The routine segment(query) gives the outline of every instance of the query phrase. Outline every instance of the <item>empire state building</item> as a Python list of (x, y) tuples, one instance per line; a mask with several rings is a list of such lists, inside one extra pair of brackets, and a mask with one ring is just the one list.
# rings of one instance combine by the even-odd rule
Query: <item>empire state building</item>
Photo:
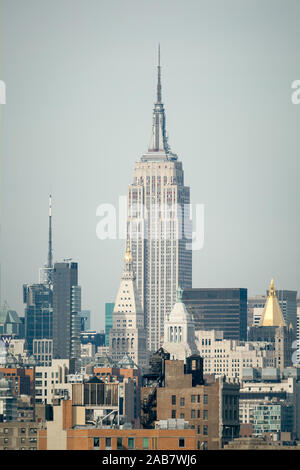
[(160, 54), (160, 49), (158, 55), (157, 78), (157, 95), (153, 113), (153, 123), (151, 140), (148, 150), (135, 165), (133, 184), (129, 185), (127, 203), (127, 242), (129, 242), (133, 260), (133, 269), (136, 274), (136, 284), (145, 317), (145, 324), (147, 331), (148, 347), (149, 351), (156, 351), (163, 344), (164, 326), (164, 319), (169, 315), (176, 300), (176, 293), (177, 287), (186, 288), (192, 287), (192, 271), (191, 224), (189, 218), (190, 188), (184, 185), (184, 171), (177, 155), (172, 152), (168, 143), (165, 112), (162, 100)]

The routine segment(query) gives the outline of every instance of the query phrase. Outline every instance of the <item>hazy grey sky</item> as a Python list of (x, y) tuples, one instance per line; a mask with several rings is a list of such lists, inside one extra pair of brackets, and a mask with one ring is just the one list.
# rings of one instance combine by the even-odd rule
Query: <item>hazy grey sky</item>
[(300, 106), (291, 103), (291, 83), (300, 77), (300, 36), (299, 32), (300, 2), (296, 0), (109, 0), (1, 0), (0, 79), (5, 81), (7, 88), (7, 104), (1, 106), (1, 231), (2, 297), (23, 316), (22, 284), (38, 282), (38, 269), (47, 258), (48, 194), (53, 194), (54, 260), (70, 257), (79, 262), (79, 281), (82, 287), (83, 307), (92, 309), (92, 328), (104, 328), (104, 302), (115, 300), (123, 267), (124, 244), (119, 240), (100, 241), (96, 237), (96, 208), (103, 203), (117, 204), (120, 195), (125, 195), (133, 177), (134, 164), (147, 149), (151, 132), (153, 103), (155, 99), (157, 43), (161, 44), (163, 101), (165, 105), (170, 146), (183, 162), (186, 183), (191, 189), (191, 203), (205, 203), (205, 241), (203, 249), (193, 255), (193, 287), (247, 287), (250, 295), (264, 293), (273, 275), (278, 288), (300, 290), (299, 249), (299, 140)]

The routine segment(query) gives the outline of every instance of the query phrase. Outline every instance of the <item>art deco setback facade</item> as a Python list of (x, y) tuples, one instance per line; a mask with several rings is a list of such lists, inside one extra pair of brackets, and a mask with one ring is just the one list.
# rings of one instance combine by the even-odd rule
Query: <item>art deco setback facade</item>
[(133, 269), (136, 274), (138, 291), (145, 316), (145, 324), (148, 336), (148, 348), (152, 351), (157, 351), (162, 344), (164, 332), (164, 319), (171, 311), (176, 299), (176, 290), (178, 286), (185, 287), (192, 287), (192, 253), (190, 245), (191, 239), (191, 226), (186, 222), (189, 214), (190, 192), (188, 187), (184, 185), (184, 175), (182, 165), (177, 156), (171, 152), (167, 139), (164, 105), (161, 100), (160, 63), (158, 69), (157, 98), (154, 108), (152, 136), (148, 151), (135, 165), (133, 181), (128, 190), (128, 209), (127, 232), (133, 259)]

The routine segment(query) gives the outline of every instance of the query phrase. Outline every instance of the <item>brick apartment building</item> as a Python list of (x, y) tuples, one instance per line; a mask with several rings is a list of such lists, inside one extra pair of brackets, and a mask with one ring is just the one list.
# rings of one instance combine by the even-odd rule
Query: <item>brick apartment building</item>
[(71, 400), (64, 400), (57, 406), (53, 406), (53, 421), (47, 421), (47, 427), (38, 431), (38, 450), (123, 450), (127, 449), (138, 450), (196, 450), (196, 434), (194, 429), (117, 429), (98, 428), (94, 426), (74, 426), (74, 407)]
[(118, 380), (120, 381), (126, 379), (131, 379), (138, 385), (140, 381), (141, 377), (141, 373), (140, 369), (127, 368), (111, 367), (94, 367), (93, 371), (93, 375), (100, 379), (104, 379), (106, 378)]
[(32, 422), (6, 422), (4, 423), (0, 423), (0, 450), (38, 450), (38, 429), (42, 428), (42, 423)]
[(235, 383), (226, 383), (223, 378), (204, 382), (202, 372), (202, 362), (200, 356), (191, 356), (187, 361), (186, 366), (182, 360), (163, 360), (163, 379), (157, 383), (153, 383), (151, 375), (144, 376), (146, 385), (141, 389), (142, 413), (141, 420), (145, 427), (154, 427), (156, 421), (170, 419), (185, 419), (196, 433), (196, 448), (213, 450), (221, 448), (233, 438), (239, 437), (239, 385)]
[(25, 395), (29, 395), (34, 397), (35, 393), (35, 371), (33, 367), (28, 368), (18, 367), (4, 367), (0, 369), (0, 375), (2, 375), (9, 380), (11, 380), (13, 385), (12, 390), (14, 396)]

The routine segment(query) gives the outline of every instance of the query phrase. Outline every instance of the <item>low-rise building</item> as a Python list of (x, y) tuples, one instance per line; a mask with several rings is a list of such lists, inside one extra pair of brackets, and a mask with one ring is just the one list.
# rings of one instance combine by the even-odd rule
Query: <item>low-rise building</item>
[(51, 339), (46, 339), (42, 338), (44, 339), (33, 339), (32, 343), (33, 351), (33, 356), (37, 362), (38, 366), (42, 366), (46, 367), (52, 365), (53, 353), (53, 340)]
[(71, 384), (67, 384), (67, 376), (69, 373), (69, 359), (52, 359), (52, 366), (37, 366), (35, 372), (35, 402), (38, 403), (51, 404), (54, 399), (63, 397), (68, 398), (70, 392), (71, 394)]
[(258, 437), (262, 436), (266, 433), (273, 434), (278, 434), (282, 432), (287, 432), (293, 434), (294, 424), (294, 410), (292, 405), (287, 401), (274, 398), (271, 401), (267, 400), (262, 401), (253, 404), (252, 413), (253, 437)]
[(39, 430), (38, 437), (38, 449), (43, 450), (140, 450), (196, 450), (196, 435), (194, 429), (183, 427), (148, 429), (140, 429), (126, 428), (121, 426), (113, 428), (102, 426), (82, 425), (84, 426), (74, 425), (74, 410), (71, 401), (62, 401), (59, 406), (53, 406), (54, 414), (53, 421), (49, 421), (46, 428)]
[(134, 427), (139, 427), (139, 402), (140, 404), (139, 392), (135, 382), (130, 378), (125, 378), (122, 382), (118, 381), (110, 381), (99, 379), (96, 376), (83, 383), (72, 384), (73, 426), (83, 426), (98, 423), (96, 424), (106, 425), (111, 427), (125, 423), (129, 423)]
[(43, 423), (29, 422), (18, 422), (10, 422), (0, 423), (0, 450), (38, 450), (38, 430), (43, 427)]
[(263, 437), (257, 438), (250, 437), (242, 438), (235, 439), (224, 446), (224, 450), (299, 450), (300, 448), (296, 441), (276, 440), (267, 439), (267, 435)]
[(12, 381), (4, 377), (0, 378), (0, 422), (8, 422), (17, 420), (17, 400), (16, 396), (12, 393)]
[(21, 395), (29, 395), (34, 397), (35, 389), (35, 372), (34, 367), (26, 367), (10, 366), (0, 367), (0, 372), (3, 376), (12, 381), (12, 391), (13, 395), (17, 397)]
[[(282, 411), (279, 416), (283, 416), (288, 406), (289, 422), (289, 427), (292, 419), (292, 427), (287, 430), (299, 439), (300, 432), (300, 388), (299, 375), (300, 369), (294, 368), (285, 368), (281, 374), (279, 369), (273, 368), (257, 369), (245, 368), (242, 373), (240, 390), (239, 411), (240, 420), (241, 424), (250, 424), (254, 425), (254, 411), (259, 406), (267, 401), (271, 405), (274, 400), (281, 405)], [(281, 431), (286, 430), (282, 423)], [(253, 433), (260, 434), (253, 429)]]

